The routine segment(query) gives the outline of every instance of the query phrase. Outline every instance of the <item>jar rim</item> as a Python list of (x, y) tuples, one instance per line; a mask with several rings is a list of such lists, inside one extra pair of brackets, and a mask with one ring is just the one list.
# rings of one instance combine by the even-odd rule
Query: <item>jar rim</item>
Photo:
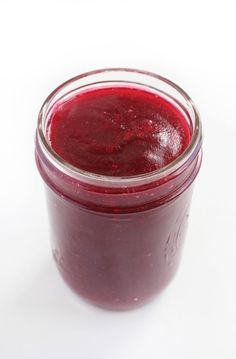
[[(53, 91), (49, 95), (44, 102), (39, 112), (36, 139), (41, 149), (49, 162), (53, 162), (53, 165), (61, 172), (82, 182), (92, 182), (99, 186), (109, 185), (126, 186), (143, 183), (157, 181), (168, 176), (179, 169), (191, 158), (195, 158), (201, 148), (202, 138), (202, 127), (199, 113), (194, 103), (188, 94), (180, 87), (169, 79), (152, 72), (129, 68), (104, 68), (83, 73), (68, 80), (61, 84)], [(131, 176), (108, 176), (87, 171), (77, 168), (66, 161), (53, 150), (49, 142), (43, 127), (43, 120), (44, 120), (46, 111), (54, 97), (63, 89), (74, 82), (91, 76), (106, 73), (111, 73), (114, 72), (136, 73), (138, 75), (144, 75), (158, 80), (168, 85), (177, 91), (182, 96), (193, 112), (194, 118), (194, 125), (190, 142), (186, 149), (173, 161), (159, 169), (142, 174)], [(151, 87), (144, 83), (136, 82), (136, 84), (148, 87)], [(125, 83), (129, 83), (129, 81), (122, 80)], [(101, 80), (100, 84), (107, 82)], [(159, 90), (155, 86), (152, 88)]]

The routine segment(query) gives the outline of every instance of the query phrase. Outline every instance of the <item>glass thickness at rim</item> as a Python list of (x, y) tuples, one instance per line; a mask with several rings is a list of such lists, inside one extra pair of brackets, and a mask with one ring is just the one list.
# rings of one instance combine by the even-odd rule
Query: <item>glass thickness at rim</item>
[[(63, 173), (80, 181), (86, 182), (95, 181), (99, 185), (105, 184), (130, 185), (149, 182), (158, 180), (167, 176), (179, 169), (193, 156), (195, 158), (201, 148), (202, 136), (201, 123), (197, 109), (193, 102), (186, 92), (173, 82), (157, 74), (141, 70), (125, 68), (108, 68), (87, 72), (72, 78), (57, 87), (47, 98), (43, 104), (38, 117), (37, 138), (39, 144), (48, 161), (53, 163), (56, 168)], [(154, 85), (152, 86), (138, 79), (133, 81), (119, 79), (112, 79), (112, 73), (116, 74), (119, 73), (136, 75), (154, 79), (163, 83), (174, 89), (184, 100), (191, 109), (194, 116), (193, 120), (189, 114), (193, 126), (193, 130), (191, 140), (188, 146), (182, 154), (169, 164), (157, 170), (150, 172), (134, 176), (106, 176), (82, 170), (70, 164), (62, 159), (51, 147), (46, 134), (47, 123), (46, 122), (48, 114), (55, 104), (63, 98), (73, 92), (85, 89), (87, 87), (97, 85), (102, 85), (114, 83), (120, 84), (132, 84), (138, 86), (142, 86), (150, 90), (162, 93), (164, 92)], [(73, 90), (67, 92), (58, 99), (51, 105), (54, 98), (63, 90), (70, 85), (83, 79), (88, 79), (87, 84), (75, 87)], [(89, 82), (89, 78), (95, 75), (101, 75), (110, 74), (111, 76), (110, 80), (101, 79), (95, 82)], [(165, 93), (166, 97), (178, 104), (177, 100), (167, 93)]]

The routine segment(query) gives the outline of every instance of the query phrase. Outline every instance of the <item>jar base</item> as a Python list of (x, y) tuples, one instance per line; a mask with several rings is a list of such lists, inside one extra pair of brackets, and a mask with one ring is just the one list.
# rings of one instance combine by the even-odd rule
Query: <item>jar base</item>
[(138, 309), (152, 302), (160, 297), (160, 296), (169, 285), (174, 278), (176, 273), (173, 274), (169, 280), (165, 282), (166, 283), (156, 289), (154, 293), (152, 293), (148, 296), (142, 299), (135, 300), (129, 303), (125, 302), (118, 301), (110, 302), (102, 300), (102, 301), (95, 300), (88, 296), (87, 296), (79, 291), (72, 276), (65, 271), (56, 263), (56, 266), (60, 275), (65, 283), (75, 295), (86, 303), (95, 307), (105, 310), (117, 312), (128, 311)]

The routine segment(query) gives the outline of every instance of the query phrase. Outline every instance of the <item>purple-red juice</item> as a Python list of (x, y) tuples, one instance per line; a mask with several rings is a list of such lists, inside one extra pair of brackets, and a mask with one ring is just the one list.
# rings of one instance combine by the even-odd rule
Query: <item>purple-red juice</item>
[[(36, 157), (39, 169), (47, 185), (49, 212), (51, 224), (53, 254), (61, 274), (73, 289), (84, 298), (100, 306), (113, 309), (127, 309), (140, 305), (150, 299), (168, 284), (175, 272), (179, 262), (186, 226), (191, 196), (191, 183), (197, 174), (196, 161), (190, 163), (189, 168), (178, 175), (173, 175), (147, 184), (128, 186), (123, 185), (119, 188), (106, 185), (99, 187), (93, 184), (84, 184), (61, 174), (44, 162), (36, 152)], [(192, 130), (183, 111), (162, 96), (136, 87), (121, 87), (117, 86), (93, 89), (78, 93), (56, 103), (52, 109), (47, 128), (48, 140), (52, 149), (67, 163), (79, 169), (93, 174), (118, 178), (147, 174), (160, 169), (177, 159), (189, 145), (192, 134)]]
[(79, 94), (55, 106), (49, 125), (49, 136), (51, 145), (56, 153), (69, 163), (78, 168), (87, 171), (108, 176), (133, 176), (156, 170), (170, 163), (182, 153), (188, 145), (191, 137), (190, 129), (183, 114), (165, 99), (155, 94), (137, 88), (121, 87), (115, 87), (92, 90)]

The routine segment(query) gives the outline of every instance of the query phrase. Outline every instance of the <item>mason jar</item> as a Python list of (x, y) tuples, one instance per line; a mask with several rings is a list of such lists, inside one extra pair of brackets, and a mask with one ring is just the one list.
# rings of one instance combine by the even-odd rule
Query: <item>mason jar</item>
[[(45, 183), (49, 217), (52, 252), (59, 271), (67, 284), (82, 297), (95, 305), (114, 310), (130, 309), (141, 305), (155, 297), (174, 277), (180, 261), (188, 220), (193, 184), (201, 165), (201, 148), (202, 142), (201, 125), (198, 112), (190, 97), (176, 84), (158, 75), (148, 72), (130, 69), (111, 68), (89, 72), (78, 76), (64, 83), (51, 93), (44, 103), (39, 114), (36, 136), (36, 161), (38, 169)], [(52, 110), (58, 102), (82, 91), (103, 87), (116, 85), (133, 86), (159, 94), (175, 106), (184, 116), (191, 131), (191, 140), (184, 152), (172, 162), (158, 170), (140, 175), (123, 177), (106, 176), (88, 172), (72, 166), (55, 153), (50, 144), (47, 128)]]

